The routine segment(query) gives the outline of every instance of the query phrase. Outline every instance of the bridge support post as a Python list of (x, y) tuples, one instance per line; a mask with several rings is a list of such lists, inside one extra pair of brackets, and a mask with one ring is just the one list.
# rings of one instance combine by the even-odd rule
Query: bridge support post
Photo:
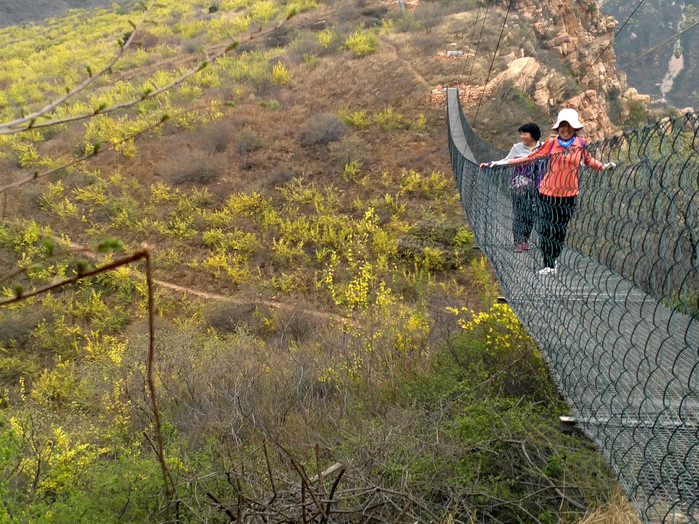
[(569, 433), (567, 434), (573, 433), (580, 430), (576, 427), (577, 425), (577, 421), (574, 417), (568, 416), (559, 416), (559, 426), (560, 430), (564, 433)]

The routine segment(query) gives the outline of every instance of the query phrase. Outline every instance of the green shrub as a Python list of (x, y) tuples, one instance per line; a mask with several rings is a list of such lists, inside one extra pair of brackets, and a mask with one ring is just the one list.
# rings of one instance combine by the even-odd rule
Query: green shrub
[(320, 45), (324, 48), (328, 48), (332, 42), (335, 37), (332, 31), (326, 28), (317, 34), (317, 40)]
[(322, 30), (319, 34), (309, 30), (303, 30), (298, 35), (296, 39), (291, 43), (289, 47), (298, 57), (311, 56), (323, 56), (335, 51), (339, 43), (337, 37), (335, 37), (329, 41), (327, 46), (323, 46), (323, 42), (319, 41), (321, 34), (326, 34)]
[(392, 107), (388, 106), (384, 111), (373, 113), (373, 120), (383, 128), (389, 131), (399, 129), (408, 129), (411, 125), (410, 121), (401, 114), (394, 111)]
[(377, 36), (373, 33), (360, 28), (346, 39), (344, 43), (344, 46), (353, 53), (355, 57), (359, 58), (370, 54), (374, 52), (378, 49), (379, 41)]
[(630, 127), (636, 127), (644, 125), (647, 123), (647, 110), (645, 104), (639, 100), (631, 100), (628, 104), (628, 116), (623, 125)]
[(289, 82), (290, 76), (288, 70), (284, 64), (279, 62), (273, 66), (272, 75), (275, 83), (280, 84), (285, 84)]
[(365, 127), (370, 124), (370, 119), (367, 115), (366, 110), (348, 111), (342, 110), (338, 112), (338, 117), (344, 122), (349, 125), (359, 128)]
[(273, 109), (277, 109), (281, 106), (280, 105), (278, 101), (274, 99), (266, 101), (262, 100), (258, 103), (261, 107)]

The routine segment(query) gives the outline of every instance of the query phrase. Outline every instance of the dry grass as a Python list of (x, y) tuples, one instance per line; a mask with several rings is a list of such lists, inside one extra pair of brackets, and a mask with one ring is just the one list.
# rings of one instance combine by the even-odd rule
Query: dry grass
[(159, 165), (159, 172), (169, 184), (178, 185), (190, 185), (199, 186), (209, 184), (217, 180), (221, 175), (225, 166), (224, 160), (219, 156), (210, 155), (204, 151), (196, 150), (180, 151), (172, 155), (165, 158)]
[(305, 122), (300, 132), (299, 141), (303, 147), (307, 147), (315, 145), (323, 145), (338, 141), (344, 136), (347, 131), (345, 124), (340, 121), (337, 116), (331, 113), (324, 113), (319, 115), (315, 115)]
[(589, 513), (579, 524), (640, 524), (642, 523), (637, 510), (631, 503), (627, 497), (621, 491), (617, 491), (608, 504)]
[(200, 134), (201, 146), (204, 150), (213, 154), (225, 152), (240, 132), (239, 128), (236, 123), (232, 119), (223, 117), (213, 122), (202, 129)]

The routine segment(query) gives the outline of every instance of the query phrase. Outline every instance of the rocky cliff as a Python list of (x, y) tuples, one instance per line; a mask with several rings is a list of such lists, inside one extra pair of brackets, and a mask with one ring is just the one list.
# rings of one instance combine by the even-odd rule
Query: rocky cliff
[(670, 104), (678, 108), (699, 105), (699, 92), (696, 87), (699, 83), (699, 40), (696, 26), (698, 0), (686, 0), (679, 2), (672, 0), (656, 0), (639, 4), (625, 0), (607, 0), (599, 2), (602, 12), (613, 16), (626, 23), (613, 42), (618, 66), (624, 67), (628, 77), (628, 84), (649, 95), (655, 105)]
[[(474, 82), (465, 88), (467, 103), (472, 103), (484, 93), (487, 98), (496, 99), (503, 85), (516, 87), (519, 92), (529, 97), (542, 112), (552, 118), (561, 107), (572, 107), (578, 110), (585, 125), (585, 134), (592, 140), (618, 132), (617, 123), (623, 126), (628, 120), (630, 108), (640, 108), (643, 114), (650, 98), (639, 94), (635, 89), (628, 89), (624, 73), (616, 71), (614, 50), (610, 44), (618, 23), (613, 17), (601, 14), (594, 0), (575, 0), (567, 3), (556, 0), (515, 0), (506, 25), (507, 34), (501, 47), (507, 54), (499, 53), (505, 61), (504, 68), (484, 87)], [(531, 28), (528, 38), (520, 39), (523, 28)], [(509, 1), (497, 3), (498, 9), (506, 11)]]

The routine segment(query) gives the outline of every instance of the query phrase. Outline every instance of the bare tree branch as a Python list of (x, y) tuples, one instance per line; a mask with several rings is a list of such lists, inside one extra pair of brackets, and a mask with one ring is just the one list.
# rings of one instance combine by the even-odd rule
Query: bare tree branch
[(88, 271), (82, 271), (73, 276), (27, 292), (21, 291), (16, 293), (14, 297), (0, 300), (0, 306), (18, 302), (76, 282), (83, 279), (126, 265), (146, 257), (150, 248), (144, 248), (134, 253), (112, 262)]
[[(64, 102), (70, 97), (66, 95), (37, 112), (17, 120), (0, 125), (0, 134), (12, 134), (31, 129), (48, 127), (87, 119), (95, 116), (108, 114), (134, 106), (146, 100), (151, 99), (181, 84), (189, 78), (210, 66), (211, 63), (234, 49), (239, 45), (239, 41), (234, 41), (224, 48), (213, 53), (200, 63), (172, 81), (156, 89), (146, 91), (139, 97), (103, 108), (67, 117), (56, 118), (36, 123), (36, 118), (44, 115)], [(250, 34), (243, 40), (250, 41), (275, 31), (286, 21), (284, 20), (275, 26), (263, 31)], [(70, 96), (88, 87), (96, 75), (90, 77), (70, 92)], [(114, 65), (123, 54), (123, 50), (110, 66)], [(135, 30), (129, 38), (129, 43), (134, 36)], [(99, 74), (104, 74), (104, 69)]]
[[(37, 172), (4, 186), (0, 186), (0, 193), (1, 193), (13, 188), (18, 187), (30, 182), (76, 165), (96, 156), (100, 153), (106, 150), (114, 150), (119, 146), (162, 125), (162, 124), (170, 118), (165, 115), (157, 122), (150, 125), (143, 129), (133, 133), (112, 144), (106, 149), (99, 147), (92, 152), (58, 166), (42, 172)], [(199, 107), (178, 113), (178, 116), (201, 108)]]
[[(99, 78), (112, 70), (114, 66), (124, 55), (126, 51), (133, 41), (136, 32), (144, 23), (148, 15), (155, 3), (155, 0), (151, 0), (145, 9), (142, 17), (138, 24), (134, 24), (134, 29), (125, 43), (120, 46), (120, 50), (110, 63), (99, 71), (90, 75), (79, 84), (64, 95), (55, 100), (36, 112), (8, 122), (0, 123), (0, 135), (11, 134), (37, 127), (46, 127), (47, 123), (36, 124), (36, 119), (55, 109), (64, 103), (69, 99), (87, 88)], [(63, 122), (59, 119), (55, 119), (51, 125)], [(96, 113), (90, 113), (91, 116)]]

